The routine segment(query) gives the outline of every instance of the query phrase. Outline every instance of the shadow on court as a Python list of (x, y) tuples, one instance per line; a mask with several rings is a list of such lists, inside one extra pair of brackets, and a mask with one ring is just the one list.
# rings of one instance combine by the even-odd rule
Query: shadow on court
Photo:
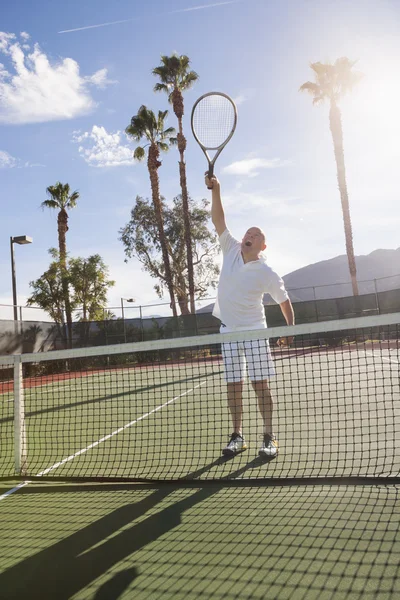
[[(217, 484), (200, 489), (196, 488), (191, 495), (182, 499), (136, 523), (135, 522), (151, 511), (168, 496), (180, 488), (176, 486), (154, 484), (154, 491), (142, 500), (118, 508), (56, 543), (21, 561), (0, 574), (0, 597), (8, 600), (25, 598), (56, 599), (62, 600), (70, 598), (85, 588), (109, 570), (114, 568), (135, 552), (158, 539), (181, 524), (183, 513), (220, 491), (223, 484)], [(139, 490), (128, 484), (107, 484), (105, 485), (75, 485), (55, 486), (47, 485), (35, 488), (25, 488), (17, 494), (30, 495), (54, 494), (59, 496), (99, 491)], [(117, 572), (101, 586), (93, 597), (97, 600), (113, 600), (119, 598), (140, 574), (138, 568), (134, 567)], [(239, 476), (247, 470), (256, 467), (261, 460), (257, 457), (229, 476), (229, 480)], [(202, 473), (230, 459), (222, 457), (212, 463), (191, 474), (192, 478), (200, 477)], [(72, 507), (73, 511), (79, 511), (79, 497)], [(21, 519), (29, 519), (29, 515), (21, 515)], [(72, 508), (68, 503), (66, 510)]]
[[(205, 375), (197, 375), (181, 379), (177, 379), (161, 383), (151, 384), (137, 388), (133, 388), (128, 391), (125, 390), (121, 392), (112, 394), (111, 393), (93, 398), (85, 400), (70, 402), (62, 402), (58, 405), (48, 407), (32, 411), (26, 411), (26, 417), (34, 417), (40, 415), (45, 415), (79, 407), (95, 405), (119, 399), (129, 399), (130, 402), (133, 396), (153, 390), (160, 390), (171, 387), (174, 389), (178, 385), (194, 382), (205, 378)], [(0, 418), (0, 423), (8, 423), (14, 421), (14, 415)]]

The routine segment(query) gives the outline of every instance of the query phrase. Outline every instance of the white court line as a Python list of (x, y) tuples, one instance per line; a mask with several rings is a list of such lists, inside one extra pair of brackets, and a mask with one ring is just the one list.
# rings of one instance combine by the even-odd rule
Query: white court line
[(367, 354), (375, 358), (377, 358), (383, 361), (391, 362), (392, 363), (396, 364), (400, 364), (400, 361), (398, 360), (393, 359), (385, 357), (380, 354), (377, 355), (370, 351), (366, 351), (366, 355)]
[(0, 496), (0, 500), (7, 497), (8, 496), (17, 491), (21, 488), (29, 484), (30, 482), (31, 481), (27, 481), (22, 483)]
[[(176, 400), (192, 392), (206, 382), (205, 380), (199, 384), (166, 402), (147, 413), (121, 427), (97, 441), (84, 448), (46, 469), (37, 474), (36, 477), (40, 477), (45, 475), (56, 469), (64, 464), (85, 453), (89, 450), (97, 446), (101, 443), (107, 440), (149, 416), (157, 412), (168, 405), (172, 403)], [(0, 500), (10, 495), (19, 489), (31, 483), (31, 481), (27, 481), (22, 483), (0, 496)]]

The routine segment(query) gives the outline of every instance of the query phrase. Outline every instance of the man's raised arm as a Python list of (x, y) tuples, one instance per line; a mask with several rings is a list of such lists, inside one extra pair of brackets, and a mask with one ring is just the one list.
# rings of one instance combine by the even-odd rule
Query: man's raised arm
[(206, 173), (205, 182), (208, 188), (212, 188), (212, 198), (211, 215), (212, 221), (219, 237), (226, 229), (225, 217), (221, 199), (220, 188), (220, 184), (217, 178), (214, 176), (209, 179)]

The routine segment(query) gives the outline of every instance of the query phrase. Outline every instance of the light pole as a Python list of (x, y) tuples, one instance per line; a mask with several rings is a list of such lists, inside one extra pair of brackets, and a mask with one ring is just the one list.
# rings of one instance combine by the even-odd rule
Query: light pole
[(126, 329), (125, 324), (124, 309), (124, 305), (123, 303), (124, 301), (132, 303), (136, 301), (134, 298), (122, 298), (121, 296), (121, 304), (122, 316), (123, 324), (124, 340), (125, 344), (126, 342)]
[(15, 243), (21, 245), (29, 244), (33, 241), (31, 237), (27, 236), (18, 236), (14, 237), (10, 237), (11, 264), (12, 276), (13, 303), (14, 315), (14, 321), (18, 321), (17, 298), (16, 279), (15, 264), (13, 244)]

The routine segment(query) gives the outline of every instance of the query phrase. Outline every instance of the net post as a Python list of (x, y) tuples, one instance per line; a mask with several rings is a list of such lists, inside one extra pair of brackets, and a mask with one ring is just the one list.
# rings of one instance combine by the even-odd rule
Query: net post
[(14, 440), (15, 444), (14, 448), (15, 456), (15, 469), (18, 474), (23, 476), (26, 475), (27, 469), (27, 450), (26, 437), (25, 414), (24, 399), (23, 376), (23, 370), (21, 357), (16, 357), (14, 368)]

